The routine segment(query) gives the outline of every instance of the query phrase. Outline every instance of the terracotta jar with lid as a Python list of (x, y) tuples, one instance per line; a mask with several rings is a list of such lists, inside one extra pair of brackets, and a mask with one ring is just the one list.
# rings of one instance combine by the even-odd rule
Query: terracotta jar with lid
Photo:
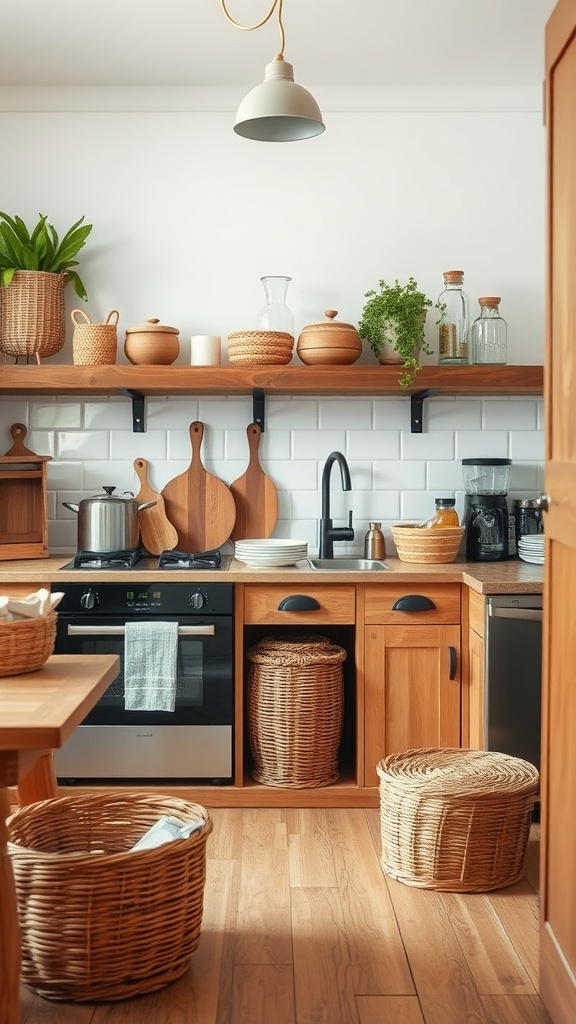
[(337, 311), (328, 309), (325, 313), (327, 319), (321, 322), (309, 324), (302, 329), (297, 342), (297, 355), (305, 365), (348, 365), (353, 363), (360, 357), (362, 350), (362, 343), (357, 330), (352, 324), (336, 321)]
[(126, 337), (124, 347), (125, 354), (131, 363), (138, 365), (169, 365), (177, 358), (180, 348), (178, 336), (179, 330), (173, 327), (162, 325), (157, 318), (150, 318), (143, 324), (126, 329)]

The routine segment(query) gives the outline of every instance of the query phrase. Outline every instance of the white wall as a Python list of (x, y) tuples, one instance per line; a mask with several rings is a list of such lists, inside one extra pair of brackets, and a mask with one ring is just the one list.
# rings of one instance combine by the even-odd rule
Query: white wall
[[(510, 364), (543, 362), (544, 235), (544, 134), (539, 91), (530, 90), (404, 90), (362, 93), (314, 90), (325, 113), (327, 131), (317, 139), (287, 145), (254, 143), (233, 135), (230, 98), (215, 90), (46, 90), (0, 89), (1, 208), (32, 223), (42, 211), (63, 231), (82, 214), (95, 226), (79, 261), (89, 296), (87, 311), (97, 321), (115, 307), (121, 312), (118, 362), (127, 362), (122, 350), (125, 329), (153, 316), (180, 329), (181, 363), (188, 363), (190, 333), (221, 333), (253, 327), (264, 297), (259, 277), (272, 273), (292, 276), (288, 297), (297, 331), (333, 307), (344, 321), (358, 322), (366, 291), (385, 279), (413, 277), (434, 301), (442, 287), (442, 270), (462, 267), (473, 311), (480, 294), (500, 294), (508, 328)], [(420, 437), (408, 433), (408, 399), (269, 399), (262, 454), (282, 490), (280, 534), (304, 535), (313, 544), (320, 507), (319, 482), (324, 456), (339, 446), (351, 459), (359, 540), (364, 520), (421, 517), (429, 513), (435, 494), (461, 490), (459, 460), (466, 455), (509, 455), (518, 463), (512, 485), (518, 494), (539, 492), (543, 454), (541, 403), (535, 400), (434, 399), (428, 402), (427, 432)], [(134, 487), (133, 458), (150, 458), (156, 487), (184, 468), (189, 458), (187, 426), (197, 416), (206, 423), (206, 464), (229, 483), (245, 469), (245, 427), (253, 415), (249, 400), (192, 399), (149, 403), (147, 435), (130, 433), (129, 402), (2, 402), (0, 432), (10, 447), (9, 424), (21, 419), (31, 425), (30, 446), (50, 455), (51, 542), (55, 550), (75, 549), (62, 504), (114, 482), (119, 488)], [(50, 362), (71, 363), (71, 323), (66, 346)], [(433, 317), (428, 316), (427, 337), (437, 352)], [(347, 496), (334, 505), (336, 516), (348, 508)], [(67, 289), (68, 310), (79, 304)]]

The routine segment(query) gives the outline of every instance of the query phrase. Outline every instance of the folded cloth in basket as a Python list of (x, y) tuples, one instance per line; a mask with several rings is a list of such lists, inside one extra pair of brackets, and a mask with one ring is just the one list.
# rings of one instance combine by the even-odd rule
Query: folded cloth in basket
[(174, 712), (175, 706), (177, 669), (178, 623), (161, 621), (147, 622), (138, 621), (125, 623), (124, 671), (125, 709), (133, 711), (163, 711)]

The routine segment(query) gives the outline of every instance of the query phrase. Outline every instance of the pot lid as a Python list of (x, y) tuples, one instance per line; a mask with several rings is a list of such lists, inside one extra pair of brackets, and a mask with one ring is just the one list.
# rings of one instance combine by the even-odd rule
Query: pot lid
[(301, 334), (309, 330), (318, 331), (330, 331), (332, 332), (340, 330), (357, 332), (356, 328), (352, 324), (334, 320), (337, 315), (337, 310), (325, 310), (326, 320), (309, 324), (303, 327)]
[(172, 333), (178, 335), (179, 333), (179, 329), (174, 327), (160, 324), (158, 318), (150, 318), (142, 324), (132, 327), (126, 329), (126, 334), (133, 333)]
[(116, 490), (115, 486), (103, 486), (104, 493), (97, 494), (83, 500), (80, 504), (87, 502), (96, 502), (107, 501), (127, 503), (128, 502), (135, 502), (135, 495), (130, 491), (126, 491), (118, 494), (112, 493)]

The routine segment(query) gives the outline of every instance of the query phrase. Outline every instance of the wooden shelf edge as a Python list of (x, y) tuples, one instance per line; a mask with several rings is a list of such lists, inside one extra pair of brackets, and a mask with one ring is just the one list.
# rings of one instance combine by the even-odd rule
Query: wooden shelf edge
[(409, 395), (425, 389), (432, 389), (438, 394), (537, 395), (543, 394), (543, 367), (538, 365), (476, 366), (423, 366), (409, 389), (399, 388), (397, 366), (262, 366), (240, 367), (226, 365), (214, 367), (154, 366), (55, 366), (37, 365), (0, 365), (0, 394), (107, 395), (132, 390), (147, 396), (200, 393), (229, 394), (250, 394), (256, 387), (275, 394), (362, 395)]

